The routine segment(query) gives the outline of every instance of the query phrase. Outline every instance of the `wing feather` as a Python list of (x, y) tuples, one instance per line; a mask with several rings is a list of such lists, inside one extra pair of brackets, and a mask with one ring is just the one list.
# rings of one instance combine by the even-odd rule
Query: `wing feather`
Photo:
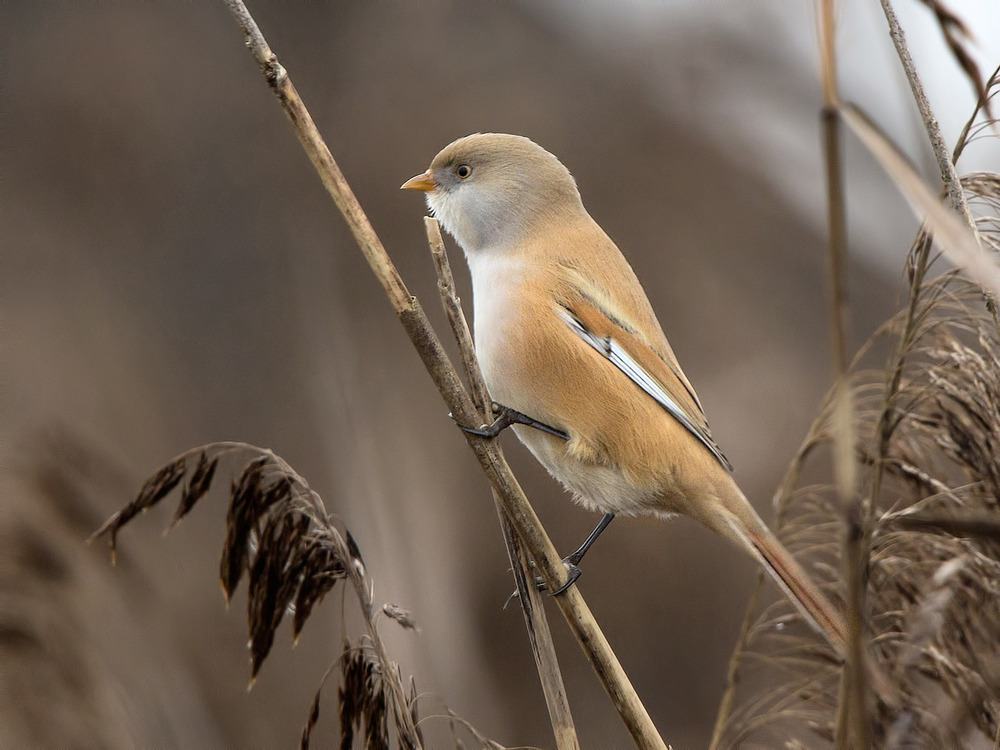
[(728, 472), (733, 468), (713, 438), (699, 401), (686, 379), (680, 371), (634, 333), (628, 326), (582, 296), (572, 303), (561, 302), (557, 311), (567, 325), (584, 341), (603, 356), (659, 404), (710, 451)]

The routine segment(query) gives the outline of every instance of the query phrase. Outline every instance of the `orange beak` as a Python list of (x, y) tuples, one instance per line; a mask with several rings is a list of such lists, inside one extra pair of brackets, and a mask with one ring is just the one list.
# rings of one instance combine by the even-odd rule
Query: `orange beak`
[(436, 189), (437, 185), (429, 169), (428, 171), (413, 177), (405, 182), (400, 189), (415, 190), (426, 192), (432, 191)]

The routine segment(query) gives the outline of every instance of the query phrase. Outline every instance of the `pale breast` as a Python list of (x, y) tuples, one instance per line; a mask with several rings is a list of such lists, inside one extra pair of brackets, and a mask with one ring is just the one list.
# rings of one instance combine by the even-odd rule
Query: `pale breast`
[(516, 363), (517, 351), (512, 349), (518, 336), (519, 297), (521, 288), (527, 278), (524, 264), (516, 258), (500, 253), (480, 252), (468, 257), (473, 285), (474, 309), (474, 329), (476, 352), (488, 387), (494, 400), (518, 408), (508, 400), (517, 400), (516, 386), (512, 381), (516, 375), (517, 367)]

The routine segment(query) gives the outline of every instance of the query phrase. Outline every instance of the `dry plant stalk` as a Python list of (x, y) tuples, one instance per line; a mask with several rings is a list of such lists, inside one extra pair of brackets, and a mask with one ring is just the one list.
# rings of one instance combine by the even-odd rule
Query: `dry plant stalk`
[(831, 304), (831, 343), (834, 381), (832, 432), (833, 470), (844, 528), (842, 546), (843, 571), (846, 584), (846, 663), (843, 671), (837, 728), (838, 749), (870, 747), (870, 718), (868, 689), (869, 671), (864, 643), (866, 638), (864, 572), (866, 567), (870, 537), (870, 519), (863, 500), (857, 492), (857, 474), (853, 456), (856, 437), (853, 422), (853, 395), (848, 378), (847, 332), (848, 326), (846, 278), (847, 254), (847, 230), (840, 125), (837, 109), (840, 101), (836, 74), (835, 35), (835, 17), (833, 0), (823, 0), (818, 7), (820, 15), (820, 39), (824, 101), (822, 120), (827, 189)]
[[(906, 43), (905, 34), (898, 20), (890, 0), (880, 0), (892, 40), (927, 132), (929, 141), (940, 171), (941, 177), (953, 208), (958, 211), (968, 224), (974, 225), (955, 167), (954, 158), (947, 147), (922, 85)], [(953, 53), (966, 72), (979, 97), (984, 88), (976, 63), (967, 52), (959, 38), (963, 36), (968, 38), (968, 32), (960, 20), (952, 14), (937, 0), (923, 0), (926, 4), (931, 5), (942, 22), (942, 29)], [(943, 19), (954, 19), (955, 24), (944, 23)]]

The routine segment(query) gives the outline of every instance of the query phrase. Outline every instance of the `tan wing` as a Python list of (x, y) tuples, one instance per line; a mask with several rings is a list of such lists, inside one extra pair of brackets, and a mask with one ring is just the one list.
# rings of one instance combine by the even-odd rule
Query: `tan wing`
[(624, 321), (619, 320), (581, 292), (580, 296), (570, 301), (561, 301), (559, 312), (566, 324), (579, 336), (657, 402), (710, 451), (728, 472), (733, 468), (713, 438), (703, 411), (694, 391), (668, 352), (661, 355), (634, 333)]

